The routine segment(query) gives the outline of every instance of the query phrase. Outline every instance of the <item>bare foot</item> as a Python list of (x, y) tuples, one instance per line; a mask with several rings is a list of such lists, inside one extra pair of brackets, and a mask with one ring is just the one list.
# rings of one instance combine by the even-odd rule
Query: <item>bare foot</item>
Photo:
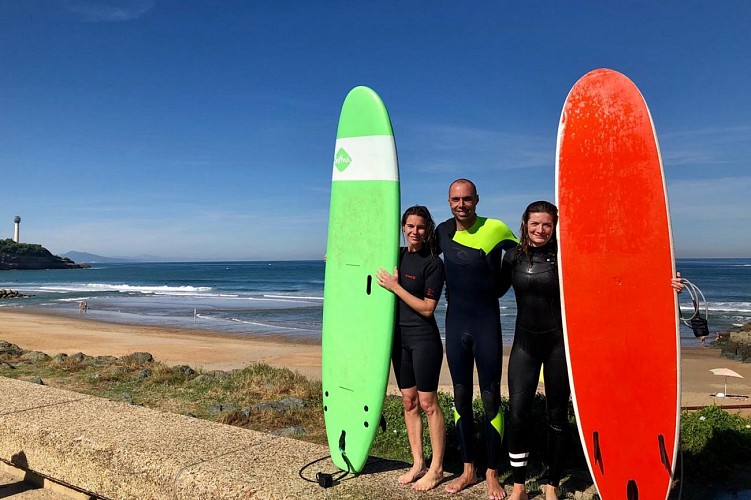
[(558, 488), (551, 485), (543, 485), (542, 490), (545, 500), (559, 500), (558, 492)]
[(445, 487), (446, 492), (453, 494), (463, 490), (464, 489), (477, 483), (478, 479), (473, 469), (471, 472), (465, 471), (461, 476), (447, 484), (446, 489)]
[(488, 500), (502, 500), (506, 498), (506, 492), (500, 484), (498, 480), (497, 471), (492, 469), (488, 469), (486, 473), (486, 481), (488, 492)]
[(513, 490), (507, 500), (528, 500), (528, 495), (524, 484), (514, 483)]
[(411, 469), (406, 473), (399, 476), (398, 480), (399, 484), (405, 485), (414, 482), (424, 476), (427, 470), (424, 466), (413, 465)]
[(412, 489), (418, 491), (426, 491), (430, 490), (434, 488), (442, 481), (443, 477), (443, 471), (438, 472), (438, 471), (429, 470), (423, 475), (424, 476), (412, 485)]

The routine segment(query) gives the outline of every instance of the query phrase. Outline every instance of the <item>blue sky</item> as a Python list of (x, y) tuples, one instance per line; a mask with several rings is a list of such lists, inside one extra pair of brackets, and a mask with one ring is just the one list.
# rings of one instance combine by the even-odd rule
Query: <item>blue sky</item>
[(352, 1), (0, 0), (0, 237), (12, 237), (14, 215), (22, 216), (21, 241), (43, 244), (56, 254), (77, 250), (112, 256), (153, 255), (176, 260), (318, 259), (325, 251), (331, 166), (339, 109), (349, 89), (366, 84), (381, 94), (392, 118), (400, 161), (403, 205), (428, 204), (438, 221), (451, 216), (446, 202), (448, 184), (459, 176), (476, 180), (481, 198), (478, 213), (506, 221), (515, 231), (524, 206), (536, 199), (554, 199), (555, 142), (565, 95), (580, 76), (597, 67), (611, 67), (629, 76), (641, 90), (651, 110), (659, 138), (668, 187), (676, 257), (751, 257), (751, 93), (751, 45), (748, 34), (751, 2), (622, 1), (562, 2)]

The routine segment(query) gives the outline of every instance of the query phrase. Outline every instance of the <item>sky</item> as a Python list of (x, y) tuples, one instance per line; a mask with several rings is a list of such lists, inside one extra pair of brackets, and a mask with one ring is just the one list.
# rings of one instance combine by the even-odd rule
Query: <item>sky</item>
[(659, 140), (668, 192), (676, 257), (751, 257), (751, 37), (751, 2), (649, 1), (425, 1), (41, 0), (0, 0), (0, 239), (13, 237), (13, 217), (21, 216), (21, 242), (42, 244), (56, 254), (75, 250), (113, 257), (149, 256), (167, 260), (276, 260), (321, 259), (325, 252), (332, 162), (339, 111), (349, 89), (367, 84), (381, 96), (391, 115), (399, 156), (402, 205), (427, 204), (437, 221), (448, 219), (447, 188), (459, 176), (475, 180), (480, 196), (479, 215), (503, 219), (516, 232), (525, 206), (536, 199), (555, 200), (555, 141), (564, 100), (574, 83), (590, 70), (605, 67), (623, 72), (639, 87), (650, 109)]

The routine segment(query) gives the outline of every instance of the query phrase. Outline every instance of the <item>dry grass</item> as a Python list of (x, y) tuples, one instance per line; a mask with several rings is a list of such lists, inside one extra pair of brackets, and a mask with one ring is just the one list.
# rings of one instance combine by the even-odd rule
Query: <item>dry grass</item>
[[(40, 378), (47, 385), (58, 388), (140, 405), (168, 412), (191, 415), (196, 417), (265, 432), (272, 432), (291, 427), (305, 429), (297, 437), (318, 443), (326, 442), (321, 406), (321, 382), (312, 381), (297, 373), (263, 364), (252, 364), (243, 369), (227, 372), (194, 370), (188, 367), (170, 367), (147, 356), (135, 354), (121, 357), (92, 357), (81, 354), (28, 360), (28, 353), (12, 345), (0, 341), (0, 376), (26, 380)], [(285, 398), (297, 398), (303, 401), (303, 407), (290, 409), (254, 408), (260, 404), (277, 402)]]

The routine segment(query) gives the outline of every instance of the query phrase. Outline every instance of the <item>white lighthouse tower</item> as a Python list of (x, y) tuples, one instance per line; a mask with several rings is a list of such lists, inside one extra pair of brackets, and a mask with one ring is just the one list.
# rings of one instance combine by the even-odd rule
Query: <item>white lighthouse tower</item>
[(20, 227), (21, 217), (19, 216), (15, 216), (14, 221), (14, 236), (13, 241), (17, 243), (20, 243)]

